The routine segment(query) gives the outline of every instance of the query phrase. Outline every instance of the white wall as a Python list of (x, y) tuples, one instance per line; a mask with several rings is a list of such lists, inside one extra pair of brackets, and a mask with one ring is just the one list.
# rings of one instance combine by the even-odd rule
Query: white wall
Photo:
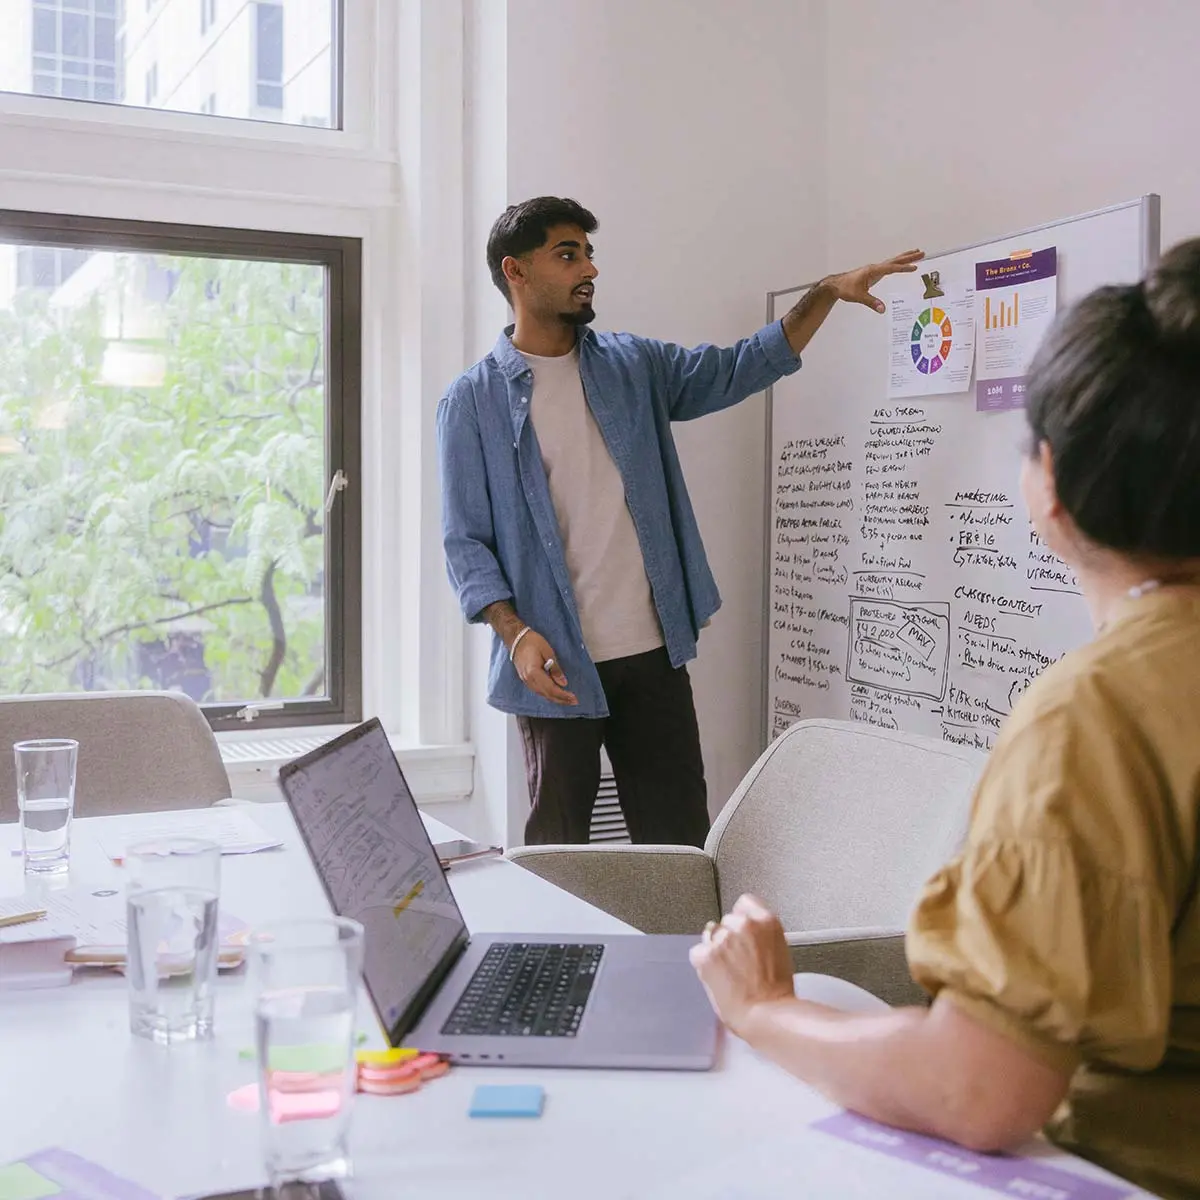
[(1195, 66), (1195, 48), (1200, 38), (1200, 6), (1192, 0), (1151, 0), (1136, 6), (1121, 0), (1007, 0), (1003, 5), (972, 3), (948, 7), (933, 0), (835, 0), (828, 7), (830, 257), (833, 266), (920, 243), (931, 252), (1157, 191), (1162, 194), (1163, 246), (1200, 230), (1200, 79)]
[[(509, 202), (545, 193), (573, 196), (597, 213), (598, 325), (679, 341), (728, 343), (762, 325), (766, 290), (796, 283), (824, 267), (824, 6), (808, 0), (755, 0), (735, 5), (722, 0), (508, 0), (507, 186)], [(712, 811), (718, 810), (758, 752), (762, 589), (763, 403), (756, 398), (734, 410), (676, 430), (685, 470), (724, 606), (702, 638), (694, 673)]]

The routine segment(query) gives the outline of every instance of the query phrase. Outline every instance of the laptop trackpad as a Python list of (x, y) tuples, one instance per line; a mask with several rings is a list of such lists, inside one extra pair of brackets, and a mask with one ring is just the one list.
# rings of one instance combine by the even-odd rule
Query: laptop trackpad
[(695, 1036), (696, 1024), (690, 1017), (698, 1019), (703, 1027), (713, 1022), (712, 1009), (694, 970), (688, 962), (664, 962), (647, 961), (638, 963), (614, 963), (604, 972), (585, 1023), (592, 1019), (598, 1025), (616, 1024), (624, 1030), (653, 1030), (661, 1038), (676, 1030), (688, 1042)]

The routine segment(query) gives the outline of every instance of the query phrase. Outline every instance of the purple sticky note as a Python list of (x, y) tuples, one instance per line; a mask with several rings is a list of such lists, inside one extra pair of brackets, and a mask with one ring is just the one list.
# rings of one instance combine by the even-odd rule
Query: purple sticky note
[(164, 1200), (160, 1196), (126, 1179), (119, 1177), (90, 1161), (65, 1150), (50, 1148), (25, 1157), (21, 1162), (33, 1172), (59, 1187), (53, 1194), (53, 1200)]
[(1007, 1155), (990, 1155), (973, 1152), (944, 1141), (891, 1128), (844, 1111), (813, 1123), (812, 1128), (851, 1143), (950, 1177), (966, 1180), (981, 1187), (1010, 1196), (1036, 1197), (1040, 1200), (1127, 1200), (1136, 1193), (1130, 1186), (1082, 1176), (1030, 1159)]

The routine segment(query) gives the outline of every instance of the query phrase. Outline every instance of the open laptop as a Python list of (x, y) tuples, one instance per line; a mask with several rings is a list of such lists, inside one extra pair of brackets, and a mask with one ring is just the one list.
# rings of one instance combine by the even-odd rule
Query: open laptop
[(695, 936), (651, 935), (489, 935), (468, 931), (384, 730), (373, 719), (279, 769), (280, 784), (335, 912), (365, 926), (364, 982), (391, 1045), (407, 1044), (472, 1065), (708, 1070), (715, 1062), (718, 1022), (687, 957)]

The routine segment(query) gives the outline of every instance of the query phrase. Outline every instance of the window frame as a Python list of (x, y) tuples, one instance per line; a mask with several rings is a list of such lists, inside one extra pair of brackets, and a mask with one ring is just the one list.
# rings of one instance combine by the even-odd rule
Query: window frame
[(0, 243), (63, 248), (79, 247), (319, 265), (325, 267), (327, 284), (325, 323), (326, 363), (326, 490), (339, 469), (347, 480), (325, 518), (325, 628), (327, 697), (284, 699), (280, 708), (255, 708), (277, 701), (248, 699), (200, 706), (214, 731), (350, 724), (363, 719), (362, 427), (363, 247), (362, 238), (0, 209)]

